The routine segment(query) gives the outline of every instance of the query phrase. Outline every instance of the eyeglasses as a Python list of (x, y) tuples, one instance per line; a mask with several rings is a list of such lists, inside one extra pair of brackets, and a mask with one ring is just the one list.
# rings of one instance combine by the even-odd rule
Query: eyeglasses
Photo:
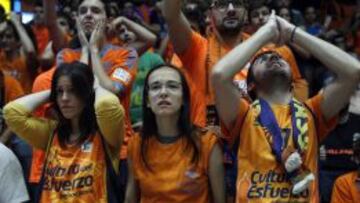
[(244, 7), (245, 5), (243, 1), (241, 0), (217, 0), (216, 2), (215, 0), (211, 7), (221, 9), (226, 9), (229, 5), (231, 2), (233, 6), (237, 8)]

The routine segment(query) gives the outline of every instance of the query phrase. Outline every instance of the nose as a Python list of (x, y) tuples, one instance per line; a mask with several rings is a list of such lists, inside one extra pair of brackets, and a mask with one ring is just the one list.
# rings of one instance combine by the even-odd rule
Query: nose
[(233, 3), (229, 3), (227, 10), (227, 15), (230, 16), (234, 16), (235, 14), (235, 9)]
[(160, 97), (164, 98), (165, 97), (168, 95), (167, 89), (165, 85), (163, 86), (162, 86), (159, 93), (160, 93)]
[(69, 98), (69, 94), (65, 91), (64, 91), (61, 96), (61, 100), (63, 101), (67, 101)]

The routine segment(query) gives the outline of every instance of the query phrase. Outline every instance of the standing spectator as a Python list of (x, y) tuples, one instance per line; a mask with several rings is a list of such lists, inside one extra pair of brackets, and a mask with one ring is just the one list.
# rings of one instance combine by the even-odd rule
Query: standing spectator
[(38, 1), (35, 6), (34, 11), (34, 18), (32, 22), (31, 21), (32, 29), (33, 33), (35, 34), (37, 45), (38, 53), (41, 54), (42, 54), (45, 49), (47, 45), (50, 40), (50, 36), (49, 31), (45, 23), (45, 19), (44, 10), (42, 3), (39, 1)]
[(322, 35), (325, 30), (324, 29), (319, 20), (319, 16), (317, 11), (314, 6), (306, 6), (304, 10), (305, 24), (305, 28), (307, 32), (315, 36), (319, 36)]
[[(267, 23), (256, 32), (251, 38), (239, 45), (217, 63), (212, 73), (212, 80), (216, 95), (216, 104), (220, 117), (231, 134), (229, 140), (239, 139), (238, 160), (237, 193), (236, 202), (254, 201), (259, 202), (319, 202), (318, 181), (317, 173), (318, 169), (317, 161), (318, 141), (324, 139), (327, 134), (335, 125), (336, 117), (339, 112), (346, 104), (360, 80), (360, 63), (352, 57), (336, 47), (310, 35), (279, 17), (273, 12)], [(336, 80), (316, 96), (303, 103), (295, 100), (291, 83), (291, 71), (288, 63), (277, 54), (273, 52), (263, 53), (256, 56), (251, 63), (247, 80), (258, 99), (251, 105), (246, 102), (240, 92), (237, 91), (233, 84), (232, 79), (258, 51), (261, 47), (270, 42), (285, 43), (291, 41), (305, 49), (320, 60), (331, 70), (337, 74)], [(315, 177), (310, 175), (315, 173)]]

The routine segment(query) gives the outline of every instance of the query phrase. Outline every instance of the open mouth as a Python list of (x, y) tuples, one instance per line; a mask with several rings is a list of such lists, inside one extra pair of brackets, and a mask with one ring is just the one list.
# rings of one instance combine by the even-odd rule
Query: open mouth
[(166, 101), (161, 101), (157, 104), (160, 106), (169, 106), (172, 104), (170, 102)]

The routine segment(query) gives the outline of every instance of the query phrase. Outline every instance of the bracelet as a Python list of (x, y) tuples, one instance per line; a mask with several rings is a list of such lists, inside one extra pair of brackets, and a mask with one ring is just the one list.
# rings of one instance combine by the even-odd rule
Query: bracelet
[(290, 42), (293, 43), (294, 42), (294, 38), (297, 27), (298, 28), (296, 25), (295, 28), (292, 30), (290, 38)]

